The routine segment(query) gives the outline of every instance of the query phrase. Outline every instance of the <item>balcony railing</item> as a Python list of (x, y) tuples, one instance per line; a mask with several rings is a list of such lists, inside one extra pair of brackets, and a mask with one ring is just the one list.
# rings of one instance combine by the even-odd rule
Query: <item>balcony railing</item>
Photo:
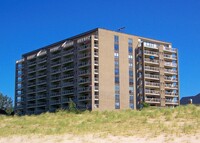
[(51, 97), (60, 96), (62, 94), (59, 92), (55, 93), (51, 93), (50, 95)]
[(74, 76), (74, 74), (66, 74), (68, 75), (63, 75), (63, 79), (73, 78)]
[(88, 57), (92, 56), (91, 55), (90, 53), (82, 53), (84, 54), (80, 54), (79, 57), (80, 59)]
[(168, 103), (178, 104), (178, 101), (177, 100), (169, 99), (165, 99), (165, 102)]
[(79, 67), (82, 67), (91, 65), (91, 62), (81, 62), (79, 65)]
[(159, 83), (153, 82), (145, 82), (145, 85), (148, 86), (154, 86), (159, 87), (161, 85)]
[(145, 93), (156, 94), (160, 94), (160, 91), (152, 90), (145, 89)]
[(159, 62), (159, 60), (153, 60), (155, 59), (152, 60), (148, 58), (145, 58), (144, 61), (150, 63), (158, 64)]
[(68, 59), (64, 59), (63, 62), (64, 63), (68, 63), (73, 62), (73, 58), (66, 58)]
[(80, 92), (91, 91), (91, 88), (89, 87), (81, 87), (81, 89), (80, 87), (78, 91)]
[(53, 104), (60, 104), (60, 100), (54, 100), (50, 101), (51, 106)]
[(92, 73), (88, 70), (81, 70), (83, 71), (79, 71), (79, 75), (82, 75), (88, 74)]
[(167, 47), (164, 47), (164, 49), (165, 51), (176, 52), (176, 49)]
[(157, 67), (155, 67), (145, 66), (145, 70), (155, 71), (159, 72), (159, 68)]
[(79, 100), (91, 100), (91, 96), (87, 95), (89, 96), (83, 96), (79, 97)]
[(147, 74), (145, 74), (145, 78), (146, 78), (159, 79), (159, 75)]
[(169, 92), (165, 92), (165, 95), (168, 96), (178, 96), (178, 94), (177, 93)]
[(144, 47), (153, 48), (154, 49), (158, 49), (158, 45), (156, 44), (151, 43), (147, 42), (144, 42)]
[(172, 81), (177, 81), (177, 79), (173, 77), (165, 77), (165, 80)]
[(165, 72), (170, 73), (177, 73), (177, 70), (171, 69), (165, 69)]
[(164, 64), (165, 66), (169, 66), (176, 67), (178, 65), (175, 63), (169, 62), (165, 62)]
[(70, 89), (72, 90), (67, 90), (62, 92), (63, 96), (64, 95), (74, 94), (74, 90)]
[(178, 88), (178, 85), (169, 84), (165, 84), (165, 87), (168, 88)]
[(148, 102), (160, 102), (160, 99), (158, 98), (145, 98), (145, 101)]
[(84, 45), (78, 48), (80, 51), (91, 48), (91, 46), (89, 45)]
[(164, 54), (165, 59), (166, 58), (175, 59), (178, 58), (174, 55)]
[(158, 52), (151, 51), (145, 50), (144, 49), (144, 54), (152, 55), (157, 56), (158, 56)]
[(67, 82), (63, 83), (63, 87), (67, 87), (75, 85), (74, 84), (74, 82), (72, 80), (71, 82)]

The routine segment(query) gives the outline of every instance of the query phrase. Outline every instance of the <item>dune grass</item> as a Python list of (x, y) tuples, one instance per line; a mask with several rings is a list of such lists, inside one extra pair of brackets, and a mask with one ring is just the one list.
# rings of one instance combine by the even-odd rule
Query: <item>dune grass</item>
[(118, 135), (129, 136), (133, 135), (146, 136), (146, 135), (155, 137), (161, 134), (177, 135), (190, 134), (194, 134), (200, 131), (200, 107), (191, 105), (187, 106), (181, 106), (174, 108), (154, 108), (150, 107), (142, 110), (142, 111), (129, 110), (111, 111), (102, 111), (104, 112), (94, 111), (92, 112), (86, 111), (79, 114), (71, 113), (64, 111), (60, 111), (56, 113), (45, 113), (40, 115), (24, 116), (16, 116), (12, 117), (0, 116), (0, 136), (21, 135), (29, 135), (34, 134), (41, 135), (76, 134), (82, 135), (87, 134), (110, 135)]

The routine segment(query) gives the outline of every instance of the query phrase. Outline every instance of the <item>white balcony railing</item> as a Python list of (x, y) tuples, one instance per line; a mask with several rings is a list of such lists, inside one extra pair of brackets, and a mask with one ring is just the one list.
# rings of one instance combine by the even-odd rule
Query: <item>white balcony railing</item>
[(145, 82), (145, 85), (148, 86), (154, 86), (159, 87), (161, 85), (159, 83), (153, 82)]
[(176, 67), (178, 65), (175, 63), (169, 62), (165, 62), (164, 64), (165, 66), (169, 66)]
[(158, 64), (160, 62), (158, 60), (152, 59), (154, 60), (147, 58), (144, 59), (145, 62)]
[(159, 75), (147, 74), (145, 74), (145, 78), (150, 78), (159, 79)]
[(164, 50), (167, 51), (176, 52), (176, 49), (167, 47), (164, 47)]
[(145, 70), (158, 71), (160, 70), (158, 69), (160, 68), (156, 67), (145, 66)]

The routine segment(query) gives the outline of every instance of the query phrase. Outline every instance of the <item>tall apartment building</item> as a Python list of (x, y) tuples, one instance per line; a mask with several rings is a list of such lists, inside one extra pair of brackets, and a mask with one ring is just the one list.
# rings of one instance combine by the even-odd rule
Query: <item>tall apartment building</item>
[(23, 55), (21, 60), (16, 61), (16, 78), (15, 101), (15, 111), (20, 114), (37, 114), (48, 111), (52, 112), (60, 108), (67, 109), (70, 99), (74, 101), (79, 109), (100, 110), (127, 109), (135, 109), (139, 108), (143, 101), (153, 106), (175, 106), (179, 105), (178, 59), (178, 54), (177, 50), (173, 48), (171, 43), (141, 37), (109, 30), (98, 28), (67, 39), (66, 39)]

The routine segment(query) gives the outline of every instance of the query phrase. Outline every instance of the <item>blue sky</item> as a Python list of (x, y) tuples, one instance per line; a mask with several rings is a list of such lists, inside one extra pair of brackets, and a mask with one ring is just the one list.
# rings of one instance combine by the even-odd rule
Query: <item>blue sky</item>
[(94, 28), (99, 27), (114, 30), (124, 26), (126, 27), (125, 32), (132, 34), (161, 40), (171, 42), (173, 43), (173, 47), (178, 48), (179, 52), (180, 76), (180, 89), (181, 97), (200, 93), (200, 32), (200, 0), (116, 0), (8, 0), (1, 0), (0, 3), (0, 92), (9, 96), (14, 97), (15, 65), (15, 61), (21, 58), (22, 54), (41, 47)]

